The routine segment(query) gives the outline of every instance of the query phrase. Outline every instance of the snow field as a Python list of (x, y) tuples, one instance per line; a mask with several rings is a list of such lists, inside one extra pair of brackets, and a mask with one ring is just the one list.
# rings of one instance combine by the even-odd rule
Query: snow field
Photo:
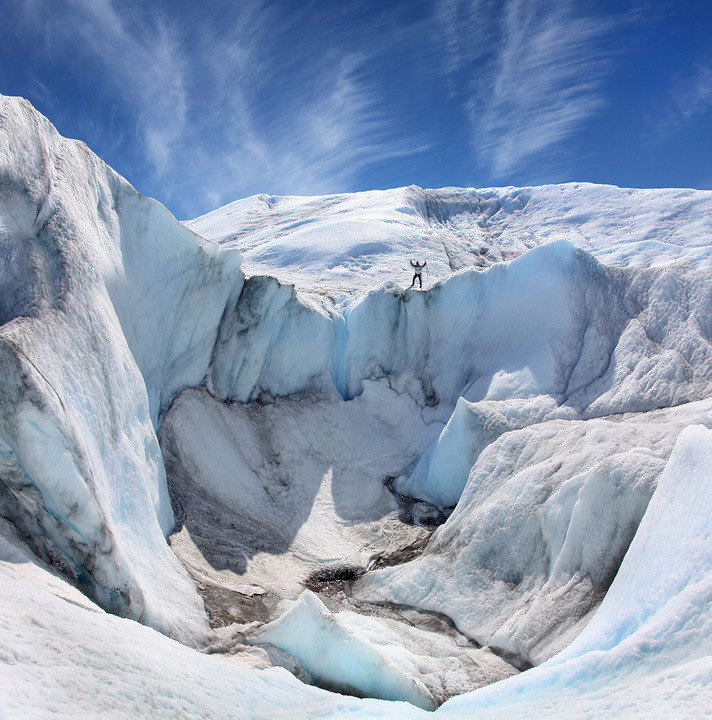
[(426, 286), (466, 267), (483, 267), (518, 256), (534, 247), (564, 238), (608, 265), (643, 267), (664, 266), (683, 261), (708, 268), (712, 257), (710, 249), (712, 192), (683, 189), (639, 190), (581, 183), (538, 187), (425, 190), (414, 186), (397, 189), (318, 197), (284, 197), (261, 195), (239, 200), (186, 223), (200, 235), (243, 252), (245, 273), (271, 275), (298, 287), (337, 296), (357, 294), (391, 281), (410, 285), (412, 274), (409, 260), (427, 259)]

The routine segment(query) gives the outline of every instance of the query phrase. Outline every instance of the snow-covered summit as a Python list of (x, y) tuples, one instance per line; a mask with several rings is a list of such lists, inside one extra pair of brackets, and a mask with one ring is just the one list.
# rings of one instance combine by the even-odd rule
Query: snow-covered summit
[(357, 293), (387, 281), (410, 282), (410, 260), (427, 259), (430, 281), (441, 279), (465, 267), (485, 267), (554, 240), (566, 239), (609, 265), (651, 267), (685, 260), (708, 267), (712, 261), (712, 191), (671, 189), (627, 189), (581, 182), (537, 187), (427, 190), (414, 186), (390, 190), (315, 197), (288, 197), (259, 195), (239, 200), (185, 223), (202, 236), (242, 251), (246, 274), (271, 274), (303, 288), (331, 294)]

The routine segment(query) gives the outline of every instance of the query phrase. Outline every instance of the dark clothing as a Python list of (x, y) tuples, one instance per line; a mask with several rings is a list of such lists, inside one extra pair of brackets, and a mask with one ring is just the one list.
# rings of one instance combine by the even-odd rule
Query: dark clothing
[(413, 261), (410, 261), (411, 266), (414, 268), (415, 272), (411, 286), (413, 288), (415, 283), (416, 277), (420, 284), (420, 289), (422, 289), (422, 269), (426, 266), (427, 262), (424, 262), (422, 265), (414, 263)]

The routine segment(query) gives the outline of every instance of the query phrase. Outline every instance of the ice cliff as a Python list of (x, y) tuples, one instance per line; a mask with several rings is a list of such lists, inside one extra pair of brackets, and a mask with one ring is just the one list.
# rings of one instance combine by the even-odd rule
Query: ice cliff
[(40, 557), (58, 566), (104, 608), (138, 619), (181, 639), (196, 642), (208, 632), (201, 605), (187, 574), (164, 541), (174, 522), (166, 487), (164, 467), (154, 428), (162, 407), (179, 387), (200, 383), (212, 351), (216, 329), (239, 267), (239, 254), (218, 249), (178, 224), (162, 206), (141, 196), (80, 143), (66, 140), (25, 101), (0, 97), (0, 217), (2, 294), (0, 428), (2, 467), (1, 513)]

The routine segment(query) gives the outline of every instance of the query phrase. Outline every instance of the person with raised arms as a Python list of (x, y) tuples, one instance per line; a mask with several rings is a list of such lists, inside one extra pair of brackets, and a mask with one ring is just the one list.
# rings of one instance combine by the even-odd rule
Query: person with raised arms
[(412, 282), (411, 287), (415, 287), (414, 286), (416, 279), (418, 280), (420, 285), (420, 289), (422, 289), (422, 270), (427, 264), (426, 260), (422, 265), (416, 259), (415, 264), (411, 259), (410, 263), (414, 270), (414, 274)]

